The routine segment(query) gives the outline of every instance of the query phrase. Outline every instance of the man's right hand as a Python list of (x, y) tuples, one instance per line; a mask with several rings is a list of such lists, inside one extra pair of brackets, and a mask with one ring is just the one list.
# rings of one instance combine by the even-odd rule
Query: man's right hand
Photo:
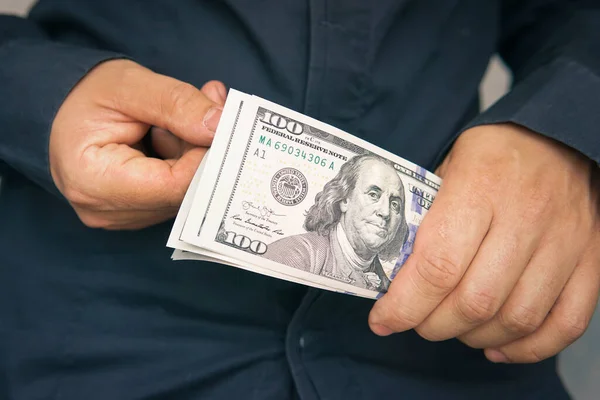
[[(51, 130), (49, 149), (50, 170), (55, 184), (72, 206), (83, 223), (89, 227), (109, 229), (140, 229), (166, 220), (175, 216), (193, 176), (213, 138), (225, 99), (226, 91), (222, 83), (211, 81), (200, 90), (186, 83), (153, 72), (131, 61), (125, 60), (112, 60), (100, 64), (91, 71), (75, 86), (58, 111)], [(163, 159), (148, 157), (142, 150), (141, 141), (151, 127), (158, 127), (157, 134), (153, 141)], [(173, 151), (173, 146), (181, 142), (180, 151)]]

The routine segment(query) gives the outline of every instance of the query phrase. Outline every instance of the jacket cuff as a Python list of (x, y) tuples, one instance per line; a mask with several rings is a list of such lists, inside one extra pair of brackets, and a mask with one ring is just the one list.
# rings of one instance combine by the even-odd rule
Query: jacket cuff
[(0, 160), (50, 192), (62, 197), (51, 177), (49, 165), (49, 139), (53, 121), (58, 110), (71, 90), (89, 71), (102, 62), (118, 58), (126, 58), (120, 54), (84, 48), (42, 40), (15, 40), (6, 42), (0, 48), (0, 92), (2, 99), (0, 110)]
[(528, 75), (503, 97), (475, 118), (458, 133), (479, 125), (506, 123), (511, 122), (563, 143), (579, 151), (597, 163), (600, 163), (600, 76), (582, 64), (572, 60), (559, 57)]

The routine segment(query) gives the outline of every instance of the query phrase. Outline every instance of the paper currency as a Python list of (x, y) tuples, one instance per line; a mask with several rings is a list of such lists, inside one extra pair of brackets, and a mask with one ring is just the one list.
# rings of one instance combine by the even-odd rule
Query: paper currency
[(416, 231), (435, 198), (441, 181), (437, 176), (413, 163), (336, 128), (261, 98), (231, 89), (213, 143), (197, 172), (176, 218), (167, 246), (174, 249), (173, 260), (194, 259), (211, 261), (314, 287), (376, 299), (388, 290), (389, 284), (411, 253)]

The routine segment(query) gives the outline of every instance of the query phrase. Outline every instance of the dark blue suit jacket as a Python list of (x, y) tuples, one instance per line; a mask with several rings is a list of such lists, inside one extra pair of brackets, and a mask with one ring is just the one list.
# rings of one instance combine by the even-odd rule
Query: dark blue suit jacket
[[(545, 399), (566, 397), (556, 374), (554, 358), (536, 365), (493, 365), (478, 351), (453, 340), (430, 344), (412, 331), (381, 339), (368, 331), (367, 316), (373, 301), (319, 291), (224, 266), (197, 262), (171, 262), (166, 242), (172, 221), (137, 232), (109, 232), (85, 227), (53, 184), (48, 168), (48, 139), (54, 115), (71, 88), (95, 65), (110, 58), (128, 57), (153, 70), (199, 86), (212, 78), (328, 122), (433, 171), (461, 130), (479, 124), (512, 121), (571, 146), (600, 162), (600, 1), (485, 0), (204, 0), (41, 0), (26, 19), (0, 16), (0, 161), (3, 178), (0, 196), (0, 399), (295, 399), (368, 399), (388, 397), (418, 399)], [(479, 116), (478, 86), (492, 54), (499, 51), (514, 74), (514, 90)]]

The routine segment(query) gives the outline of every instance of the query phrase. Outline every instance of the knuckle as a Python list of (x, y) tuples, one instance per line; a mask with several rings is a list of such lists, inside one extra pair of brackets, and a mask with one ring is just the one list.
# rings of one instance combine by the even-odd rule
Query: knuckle
[(90, 228), (99, 229), (106, 229), (111, 226), (111, 222), (104, 218), (99, 216), (93, 212), (81, 211), (76, 210), (79, 218), (84, 225)]
[(186, 109), (188, 104), (194, 100), (198, 95), (198, 90), (191, 84), (184, 82), (179, 82), (167, 89), (163, 96), (161, 103), (161, 110), (164, 116), (170, 116), (175, 114), (182, 110)]
[(466, 335), (462, 335), (456, 338), (463, 343), (469, 347), (476, 349), (480, 349), (486, 347), (481, 345), (481, 341), (475, 336), (468, 334)]
[(414, 329), (416, 333), (424, 339), (431, 342), (435, 342), (442, 341), (448, 339), (448, 338), (435, 333), (435, 331), (429, 328), (424, 327), (420, 326), (416, 326)]
[(73, 205), (82, 208), (93, 208), (97, 206), (97, 203), (94, 198), (91, 197), (75, 186), (67, 185), (62, 190), (64, 197)]
[(584, 316), (574, 315), (570, 317), (566, 316), (559, 319), (557, 324), (557, 328), (560, 333), (569, 343), (573, 342), (581, 337), (586, 331), (589, 325), (589, 318)]
[(136, 63), (129, 60), (120, 60), (123, 62), (117, 63), (106, 63), (106, 65), (111, 67), (111, 73), (118, 74), (118, 79), (120, 79), (122, 83), (126, 83), (139, 76), (140, 70), (140, 65), (136, 64)]
[(551, 355), (545, 355), (534, 346), (532, 346), (524, 351), (522, 356), (524, 361), (526, 362), (533, 363), (537, 363), (542, 361), (546, 358), (550, 356)]
[(518, 305), (518, 306), (507, 308), (507, 310), (500, 314), (500, 324), (509, 332), (520, 334), (528, 334), (534, 332), (542, 323), (545, 317), (541, 312), (532, 307), (523, 305)]
[(92, 156), (90, 151), (86, 150), (81, 155), (78, 162), (69, 174), (65, 174), (62, 178), (62, 192), (65, 198), (74, 206), (84, 209), (89, 209), (93, 210), (101, 207), (101, 201), (92, 194), (94, 186), (89, 184), (95, 176), (94, 172), (94, 166), (98, 161)]
[(494, 317), (498, 311), (501, 305), (501, 300), (490, 291), (492, 290), (482, 289), (477, 290), (470, 290), (457, 292), (456, 305), (458, 311), (465, 320), (472, 323), (479, 323), (487, 321)]
[(391, 328), (396, 327), (401, 327), (402, 329), (413, 328), (419, 325), (423, 321), (418, 316), (418, 311), (409, 306), (402, 306), (392, 301), (385, 306), (381, 315), (383, 316), (381, 323)]
[(420, 255), (415, 267), (416, 271), (423, 280), (428, 284), (439, 291), (446, 292), (454, 287), (460, 278), (461, 274), (461, 269), (458, 263), (453, 260), (449, 257), (443, 254), (439, 254), (428, 251), (423, 251)]
[(416, 314), (408, 310), (397, 308), (393, 308), (391, 311), (387, 322), (392, 326), (394, 326), (400, 323), (405, 326), (416, 327), (421, 321), (417, 319)]

